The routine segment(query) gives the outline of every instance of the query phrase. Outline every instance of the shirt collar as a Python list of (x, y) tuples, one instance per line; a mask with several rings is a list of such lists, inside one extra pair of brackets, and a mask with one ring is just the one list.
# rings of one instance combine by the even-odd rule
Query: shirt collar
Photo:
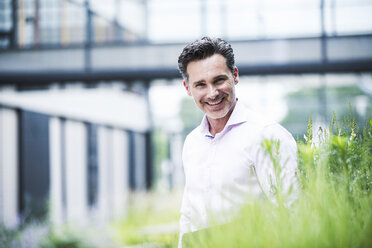
[[(237, 125), (247, 121), (246, 114), (245, 116), (244, 106), (237, 99), (236, 104), (230, 117), (226, 124), (224, 129), (222, 132), (228, 127)], [(212, 138), (213, 138), (209, 131), (209, 123), (205, 114), (200, 125), (200, 132), (206, 136)]]
[(245, 109), (241, 102), (237, 101), (239, 100), (237, 98), (236, 104), (232, 113), (229, 119), (226, 124), (225, 128), (231, 126), (237, 125), (247, 121), (247, 117), (245, 113)]

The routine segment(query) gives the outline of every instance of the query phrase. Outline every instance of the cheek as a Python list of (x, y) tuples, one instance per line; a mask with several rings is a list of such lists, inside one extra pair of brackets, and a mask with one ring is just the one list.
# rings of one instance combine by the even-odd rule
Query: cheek
[(221, 92), (226, 94), (230, 94), (234, 91), (233, 90), (230, 85), (226, 84), (227, 85), (223, 85), (219, 90)]
[(230, 84), (226, 86), (225, 91), (226, 92), (230, 93), (230, 94), (235, 92), (234, 84)]
[(194, 92), (191, 92), (191, 90), (189, 96), (191, 96), (192, 97), (195, 104), (199, 104), (200, 100), (201, 99), (197, 96), (199, 95)]
[(194, 91), (192, 92), (191, 93), (192, 97), (194, 98), (195, 102), (198, 102), (203, 99), (203, 93), (199, 91)]
[(195, 99), (195, 103), (196, 102), (200, 104), (203, 103), (203, 97), (199, 96), (198, 95)]

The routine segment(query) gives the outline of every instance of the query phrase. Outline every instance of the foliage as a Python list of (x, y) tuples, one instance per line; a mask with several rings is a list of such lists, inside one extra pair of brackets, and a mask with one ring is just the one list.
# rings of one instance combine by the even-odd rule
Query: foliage
[[(346, 118), (339, 126), (334, 116), (331, 127), (327, 130), (319, 130), (317, 139), (313, 138), (311, 120), (309, 121), (308, 132), (305, 136), (306, 142), (298, 142), (298, 178), (299, 184), (296, 201), (288, 207), (284, 204), (273, 204), (269, 201), (259, 200), (244, 207), (236, 220), (229, 224), (215, 227), (198, 232), (187, 238), (185, 247), (309, 247), (372, 247), (372, 120), (369, 120), (363, 131), (359, 131), (354, 118)], [(275, 157), (277, 147), (274, 143), (266, 142), (265, 146), (273, 161), (278, 161)], [(280, 194), (281, 187), (276, 187), (276, 193)], [(278, 168), (276, 163), (272, 163)]]
[(142, 195), (133, 196), (127, 217), (123, 220), (113, 223), (112, 227), (114, 231), (114, 241), (120, 246), (136, 245), (150, 243), (162, 248), (177, 246), (178, 236), (179, 204), (181, 200), (181, 192), (173, 191), (175, 192), (159, 193), (149, 193)]
[(72, 228), (65, 227), (57, 230), (58, 229), (51, 230), (49, 234), (40, 242), (40, 247), (43, 248), (86, 248), (91, 247), (93, 246), (89, 245), (85, 239), (87, 237), (82, 237), (81, 231), (70, 229)]
[(10, 230), (0, 223), (0, 247), (10, 247), (12, 240), (14, 239), (15, 233), (14, 231)]
[[(364, 92), (356, 86), (334, 86), (326, 85), (325, 92), (321, 93), (321, 89), (312, 87), (306, 88), (302, 88), (298, 91), (290, 93), (286, 96), (288, 111), (287, 116), (280, 123), (285, 127), (296, 137), (302, 137), (306, 130), (306, 126), (302, 124), (308, 119), (309, 114), (313, 116), (315, 122), (323, 121), (321, 117), (319, 120), (320, 111), (321, 113), (327, 115), (323, 117), (331, 116), (333, 111), (339, 116), (346, 116), (349, 112), (349, 102), (353, 107), (353, 115), (355, 118), (357, 124), (362, 127), (368, 119), (372, 118), (372, 97)], [(357, 109), (358, 103), (363, 97), (366, 101), (366, 106), (365, 113), (358, 112)], [(326, 98), (326, 104), (322, 106), (320, 99), (319, 100), (321, 94), (325, 94)]]

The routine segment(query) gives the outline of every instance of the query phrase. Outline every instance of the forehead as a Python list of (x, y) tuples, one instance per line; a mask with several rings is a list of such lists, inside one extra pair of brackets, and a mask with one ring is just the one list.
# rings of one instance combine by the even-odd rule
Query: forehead
[(226, 64), (226, 60), (222, 55), (218, 54), (215, 54), (207, 58), (201, 60), (191, 61), (187, 66), (187, 72), (189, 76), (189, 81), (191, 82), (197, 80), (207, 80), (207, 79), (203, 77), (210, 77), (217, 76), (221, 74), (226, 74), (231, 73)]

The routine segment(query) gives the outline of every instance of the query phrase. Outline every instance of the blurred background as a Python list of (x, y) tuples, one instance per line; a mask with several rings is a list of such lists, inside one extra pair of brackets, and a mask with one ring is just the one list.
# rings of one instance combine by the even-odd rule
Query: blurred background
[(0, 223), (9, 229), (16, 229), (34, 219), (48, 221), (51, 225), (105, 223), (120, 218), (126, 218), (133, 194), (148, 192), (170, 192), (181, 191), (184, 183), (181, 155), (184, 137), (201, 121), (202, 115), (184, 89), (177, 68), (177, 58), (186, 44), (204, 36), (220, 37), (232, 43), (240, 76), (237, 92), (239, 99), (254, 110), (282, 124), (299, 140), (303, 139), (309, 117), (313, 120), (315, 134), (319, 126), (328, 127), (334, 113), (341, 120), (352, 112), (361, 128), (372, 115), (372, 0), (105, 0), (0, 0)]

